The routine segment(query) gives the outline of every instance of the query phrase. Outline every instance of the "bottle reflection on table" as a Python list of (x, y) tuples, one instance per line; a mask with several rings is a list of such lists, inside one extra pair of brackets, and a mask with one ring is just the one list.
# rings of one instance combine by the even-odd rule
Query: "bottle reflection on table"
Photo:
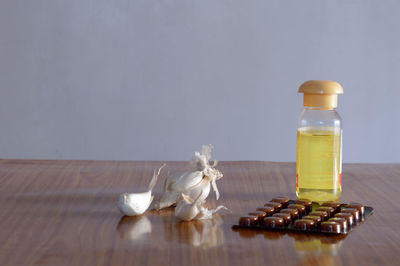
[(338, 235), (310, 234), (292, 233), (287, 234), (295, 239), (295, 243), (294, 244), (297, 255), (298, 254), (300, 261), (300, 265), (334, 265), (341, 265), (340, 258), (337, 256), (342, 244), (342, 240), (346, 238), (346, 235)]
[(287, 236), (294, 240), (294, 248), (300, 260), (300, 265), (341, 265), (341, 259), (337, 256), (343, 242), (347, 235), (336, 235), (314, 234), (307, 234), (298, 232), (294, 232), (259, 230), (240, 228), (235, 227), (233, 230), (238, 232), (241, 238), (254, 238), (259, 235), (263, 235), (264, 239), (275, 241), (279, 240)]

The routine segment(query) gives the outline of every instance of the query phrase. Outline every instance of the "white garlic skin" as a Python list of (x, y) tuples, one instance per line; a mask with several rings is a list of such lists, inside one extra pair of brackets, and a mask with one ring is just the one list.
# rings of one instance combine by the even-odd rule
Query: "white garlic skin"
[(203, 206), (204, 205), (200, 206), (200, 212), (196, 219), (202, 220), (211, 219), (215, 213), (222, 209), (226, 210), (230, 212), (230, 210), (224, 206), (222, 205), (217, 206), (217, 208), (213, 209), (209, 209), (205, 207)]
[(149, 207), (153, 199), (153, 196), (151, 195), (151, 191), (147, 191), (149, 192), (139, 193), (130, 193), (132, 194), (125, 193), (121, 194), (118, 203), (118, 207), (119, 209), (124, 215), (129, 216), (134, 216), (143, 214)]

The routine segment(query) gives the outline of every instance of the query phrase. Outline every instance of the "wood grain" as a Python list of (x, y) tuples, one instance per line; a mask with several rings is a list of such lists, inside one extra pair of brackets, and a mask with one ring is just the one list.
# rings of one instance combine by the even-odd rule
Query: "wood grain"
[[(375, 207), (375, 213), (346, 237), (332, 237), (287, 233), (259, 232), (244, 230), (237, 232), (231, 228), (241, 214), (245, 214), (278, 194), (295, 198), (295, 163), (247, 162), (222, 162), (218, 167), (225, 175), (218, 183), (222, 198), (217, 202), (230, 208), (232, 213), (222, 212), (212, 220), (188, 222), (180, 222), (173, 215), (173, 209), (158, 211), (153, 210), (140, 217), (122, 217), (115, 205), (120, 193), (143, 191), (147, 186), (153, 170), (160, 166), (162, 162), (93, 161), (0, 160), (0, 265), (216, 265), (285, 265), (289, 264), (312, 265), (398, 265), (400, 258), (400, 232), (399, 228), (400, 214), (400, 164), (374, 165), (370, 164), (344, 165), (342, 202), (356, 201)], [(168, 162), (155, 189), (156, 200), (161, 195), (163, 180), (167, 172), (176, 173), (185, 169), (186, 162)], [(210, 206), (216, 206), (215, 195), (211, 194), (208, 201)]]

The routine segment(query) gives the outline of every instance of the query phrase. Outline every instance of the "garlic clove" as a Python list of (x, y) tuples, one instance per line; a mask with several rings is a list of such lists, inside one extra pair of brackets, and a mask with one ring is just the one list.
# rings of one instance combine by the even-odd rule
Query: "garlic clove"
[(183, 193), (192, 199), (198, 199), (198, 202), (202, 202), (208, 197), (211, 188), (209, 180), (205, 178), (203, 178), (203, 179), (199, 184), (195, 186), (185, 190)]
[(182, 193), (175, 208), (175, 216), (180, 219), (185, 221), (189, 221), (194, 219), (200, 212), (200, 203), (202, 203), (198, 200), (202, 197), (201, 193), (200, 196), (195, 200), (192, 199), (188, 196)]
[(201, 182), (203, 178), (203, 172), (201, 171), (192, 171), (194, 172), (187, 171), (180, 175), (175, 178), (172, 177), (173, 180), (170, 181), (167, 187), (168, 190), (175, 190), (182, 191), (186, 189), (194, 186)]
[(161, 170), (166, 164), (164, 164), (156, 171), (154, 171), (153, 176), (149, 184), (149, 189), (147, 192), (139, 193), (125, 193), (121, 194), (117, 205), (119, 209), (124, 215), (129, 216), (134, 216), (142, 214), (148, 209), (150, 205), (154, 198), (151, 193), (151, 189), (152, 190), (156, 183)]
[(120, 197), (118, 203), (118, 207), (121, 212), (125, 215), (130, 216), (134, 216), (142, 214), (147, 210), (151, 203), (153, 199), (153, 196), (151, 195), (151, 191), (147, 191), (149, 192), (139, 193), (133, 193), (129, 194), (127, 193), (123, 193)]

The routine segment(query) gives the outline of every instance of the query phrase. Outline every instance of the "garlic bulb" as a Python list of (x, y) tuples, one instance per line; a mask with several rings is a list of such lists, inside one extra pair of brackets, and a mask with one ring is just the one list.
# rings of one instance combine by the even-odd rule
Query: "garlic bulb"
[[(216, 199), (219, 199), (219, 192), (215, 181), (222, 178), (223, 174), (215, 168), (218, 162), (214, 161), (213, 167), (209, 163), (211, 156), (212, 145), (203, 145), (201, 153), (196, 152), (190, 164), (192, 170), (182, 173), (181, 175), (169, 176), (166, 180), (164, 186), (164, 193), (160, 201), (155, 206), (156, 209), (162, 209), (176, 204), (182, 193), (189, 196), (193, 199), (198, 197), (200, 195), (200, 191), (204, 192), (203, 195), (204, 200), (209, 194), (209, 186), (211, 185), (216, 194)], [(208, 187), (208, 192), (205, 191), (204, 187)]]
[(192, 171), (194, 172), (187, 171), (180, 175), (170, 176), (166, 179), (164, 186), (164, 193), (160, 201), (155, 204), (155, 209), (161, 209), (175, 205), (181, 193), (183, 193), (188, 190), (194, 187), (202, 181), (203, 175), (202, 171)]
[(123, 193), (120, 197), (118, 203), (118, 207), (121, 212), (125, 215), (130, 216), (134, 216), (142, 214), (148, 209), (154, 197), (151, 193), (156, 183), (161, 170), (165, 165), (164, 163), (159, 169), (154, 171), (153, 176), (150, 182), (147, 192), (139, 193)]

